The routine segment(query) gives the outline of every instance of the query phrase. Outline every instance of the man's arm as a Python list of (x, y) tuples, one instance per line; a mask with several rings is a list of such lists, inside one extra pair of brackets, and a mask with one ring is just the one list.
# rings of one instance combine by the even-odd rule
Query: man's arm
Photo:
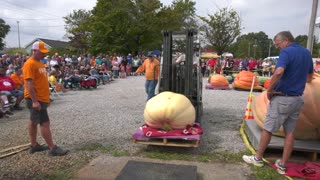
[(275, 90), (273, 90), (278, 83), (282, 76), (283, 76), (284, 72), (284, 68), (280, 67), (278, 67), (275, 71), (271, 79), (269, 88), (267, 90), (267, 96), (270, 101), (273, 95), (274, 94), (278, 93), (273, 91)]
[(40, 110), (41, 108), (40, 103), (39, 103), (35, 93), (33, 80), (31, 79), (27, 79), (26, 82), (26, 86), (28, 90), (30, 97), (32, 101), (32, 107), (37, 110)]
[(313, 74), (315, 73), (310, 73), (309, 75), (308, 73), (307, 79), (307, 83), (311, 83), (311, 82), (313, 79)]

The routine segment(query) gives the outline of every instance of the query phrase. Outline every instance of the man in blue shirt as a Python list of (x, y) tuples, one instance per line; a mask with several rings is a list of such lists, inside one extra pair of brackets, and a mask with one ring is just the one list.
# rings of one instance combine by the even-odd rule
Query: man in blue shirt
[(243, 159), (246, 163), (261, 167), (265, 164), (262, 159), (264, 152), (268, 145), (271, 139), (272, 133), (277, 131), (282, 125), (285, 133), (285, 139), (282, 159), (277, 160), (275, 163), (277, 170), (280, 174), (285, 174), (287, 170), (285, 166), (292, 152), (294, 141), (294, 130), (301, 110), (304, 103), (302, 96), (307, 82), (311, 82), (313, 73), (313, 64), (312, 57), (309, 51), (297, 43), (294, 43), (294, 39), (292, 35), (289, 31), (283, 31), (274, 36), (274, 41), (275, 47), (281, 50), (277, 64), (268, 89), (267, 90), (267, 96), (270, 102), (269, 103), (266, 116), (261, 135), (258, 150), (256, 155), (248, 156), (244, 154)]

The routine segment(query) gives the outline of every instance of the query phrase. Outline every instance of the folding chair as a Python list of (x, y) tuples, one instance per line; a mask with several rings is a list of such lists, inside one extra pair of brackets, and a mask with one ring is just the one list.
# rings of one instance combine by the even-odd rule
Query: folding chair
[(49, 82), (49, 90), (51, 95), (59, 96), (59, 93), (57, 92), (60, 92), (62, 88), (60, 84), (55, 85), (51, 85)]

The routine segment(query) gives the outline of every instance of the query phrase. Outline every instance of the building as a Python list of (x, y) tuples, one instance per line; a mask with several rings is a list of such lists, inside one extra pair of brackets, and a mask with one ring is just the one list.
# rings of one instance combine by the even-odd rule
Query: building
[(40, 40), (47, 44), (50, 47), (48, 48), (63, 49), (67, 49), (69, 47), (69, 43), (64, 41), (53, 40), (40, 38), (37, 38), (35, 39), (26, 45), (25, 48), (26, 52), (30, 53), (31, 55), (32, 47), (33, 43)]

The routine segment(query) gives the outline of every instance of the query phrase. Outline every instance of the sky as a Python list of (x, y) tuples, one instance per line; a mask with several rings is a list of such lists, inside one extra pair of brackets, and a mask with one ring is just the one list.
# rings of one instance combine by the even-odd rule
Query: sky
[[(0, 0), (1, 5), (0, 18), (4, 19), (6, 23), (11, 26), (11, 30), (7, 35), (5, 39), (6, 47), (19, 47), (19, 38), (20, 40), (20, 47), (23, 48), (33, 40), (37, 38), (43, 38), (47, 39), (67, 41), (64, 37), (65, 33), (63, 17), (67, 16), (75, 10), (81, 9), (92, 10), (98, 0), (10, 0)], [(246, 34), (252, 32), (258, 32), (263, 31), (272, 39), (276, 33), (285, 30), (290, 30), (294, 37), (308, 34), (312, 5), (312, 0), (225, 0), (196, 0), (196, 15), (203, 16), (212, 15), (220, 9), (226, 7), (234, 9), (240, 15), (242, 23), (242, 29), (241, 34)], [(171, 4), (172, 0), (159, 0), (165, 5)]]

